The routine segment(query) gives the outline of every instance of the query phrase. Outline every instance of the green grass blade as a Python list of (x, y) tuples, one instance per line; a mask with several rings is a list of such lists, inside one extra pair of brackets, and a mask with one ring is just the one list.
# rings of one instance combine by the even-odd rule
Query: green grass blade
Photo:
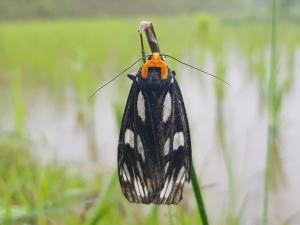
[(147, 225), (159, 224), (159, 206), (157, 205), (153, 205), (153, 206), (150, 212), (148, 217), (145, 222), (146, 225)]
[(268, 108), (269, 112), (268, 131), (268, 137), (266, 163), (265, 173), (264, 190), (263, 208), (263, 212), (262, 225), (269, 225), (269, 195), (271, 176), (271, 162), (272, 152), (274, 148), (273, 144), (275, 136), (276, 128), (274, 115), (273, 110), (274, 100), (276, 89), (276, 32), (276, 0), (272, 0), (272, 23), (271, 46), (271, 53), (270, 72), (270, 76), (268, 86)]
[(101, 194), (98, 202), (94, 209), (92, 211), (90, 215), (85, 223), (87, 225), (94, 225), (98, 224), (98, 223), (104, 214), (105, 208), (105, 203), (108, 198), (112, 193), (117, 182), (118, 178), (118, 173), (116, 170), (113, 175), (104, 189)]
[(206, 212), (206, 211), (199, 184), (196, 173), (195, 169), (193, 164), (192, 163), (191, 174), (191, 179), (194, 192), (196, 201), (197, 203), (199, 214), (203, 225), (209, 225), (208, 218)]
[(272, 142), (273, 144), (273, 134), (274, 129), (269, 124), (268, 131), (268, 139), (267, 156), (266, 160), (265, 179), (264, 187), (263, 212), (263, 219), (262, 224), (264, 225), (268, 225), (269, 223), (269, 212), (268, 214), (269, 208), (269, 194), (271, 174), (271, 152), (273, 147)]

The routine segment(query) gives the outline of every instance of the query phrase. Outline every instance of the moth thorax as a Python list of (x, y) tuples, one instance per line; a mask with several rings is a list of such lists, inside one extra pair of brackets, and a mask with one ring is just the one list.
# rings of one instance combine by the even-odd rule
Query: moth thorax
[(148, 59), (143, 66), (141, 74), (143, 79), (148, 79), (148, 77), (152, 74), (148, 72), (154, 68), (155, 68), (159, 69), (160, 73), (160, 78), (161, 80), (165, 80), (167, 78), (168, 74), (168, 68), (166, 63), (159, 53), (158, 52), (154, 52)]
[(147, 79), (145, 79), (145, 84), (147, 84), (149, 88), (153, 88), (155, 87), (164, 85), (166, 83), (167, 79), (161, 79), (161, 68), (154, 67), (150, 67), (148, 70), (148, 75), (149, 75)]

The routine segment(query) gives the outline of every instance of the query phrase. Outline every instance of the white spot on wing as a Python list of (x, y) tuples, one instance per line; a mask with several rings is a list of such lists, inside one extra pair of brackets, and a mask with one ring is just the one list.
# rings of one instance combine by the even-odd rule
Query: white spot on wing
[(183, 176), (180, 182), (180, 183), (182, 186), (185, 181), (184, 176)]
[(173, 185), (174, 181), (173, 180), (173, 176), (168, 185), (168, 187), (165, 194), (165, 198), (168, 198), (171, 192)]
[(160, 193), (160, 199), (162, 199), (163, 198), (169, 182), (169, 179), (167, 179), (164, 184), (164, 186)]
[(176, 132), (174, 136), (173, 145), (173, 150), (177, 150), (180, 146), (184, 146), (184, 137), (183, 132)]
[(165, 167), (165, 173), (166, 175), (169, 165), (169, 161), (168, 161)]
[(144, 188), (145, 193), (145, 197), (149, 196), (148, 195), (148, 191), (146, 185)]
[(181, 180), (183, 179), (185, 171), (185, 167), (183, 165), (179, 172), (177, 178), (176, 182), (177, 184), (180, 183)]
[(141, 156), (143, 160), (144, 161), (145, 161), (145, 157), (144, 150), (140, 136), (138, 134), (137, 139), (137, 147), (138, 151)]
[(149, 192), (153, 192), (152, 183), (150, 179), (148, 177), (147, 180), (147, 185)]
[(169, 137), (165, 143), (164, 148), (164, 155), (167, 155), (169, 153), (170, 145), (170, 139)]
[(129, 145), (133, 150), (134, 148), (134, 135), (133, 131), (129, 130), (131, 129), (126, 129), (125, 134), (125, 144), (129, 144)]
[(160, 193), (160, 199), (163, 199), (164, 197), (164, 201), (166, 201), (170, 194), (173, 187), (174, 181), (174, 170), (170, 178), (166, 180), (166, 181), (163, 188)]
[(164, 100), (163, 107), (163, 116), (162, 118), (164, 123), (168, 120), (171, 114), (172, 106), (171, 102), (172, 102), (171, 96), (169, 92), (167, 92), (167, 93)]
[(141, 179), (143, 176), (143, 175), (141, 167), (139, 162), (137, 162), (137, 166)]
[(125, 182), (128, 180), (124, 171), (125, 170), (121, 170), (120, 173), (122, 177)]
[(145, 120), (145, 100), (143, 95), (141, 91), (140, 91), (138, 95), (137, 103), (137, 107), (138, 115), (141, 119), (142, 122), (146, 121)]
[(131, 178), (126, 164), (124, 162), (123, 169), (123, 176), (126, 175), (127, 179), (130, 180), (131, 180)]
[(142, 197), (144, 197), (144, 193), (142, 184), (141, 183), (139, 178), (137, 176), (136, 180), (137, 178), (137, 182), (140, 193)]
[(137, 179), (139, 178), (135, 178), (134, 181), (134, 185), (136, 192), (138, 196), (141, 196), (141, 193), (139, 189)]

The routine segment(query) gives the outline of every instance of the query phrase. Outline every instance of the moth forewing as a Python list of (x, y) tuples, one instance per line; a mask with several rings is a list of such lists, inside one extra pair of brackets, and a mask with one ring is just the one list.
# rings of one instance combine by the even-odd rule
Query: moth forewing
[(130, 202), (143, 203), (147, 204), (151, 203), (160, 204), (178, 204), (182, 197), (182, 191), (185, 181), (189, 179), (191, 159), (191, 149), (188, 123), (183, 101), (179, 87), (171, 70), (168, 68), (168, 73), (165, 79), (161, 79), (161, 70), (154, 69), (150, 68), (147, 78), (143, 77), (141, 68), (133, 81), (123, 116), (119, 140), (118, 153), (119, 177), (122, 190), (125, 196)]

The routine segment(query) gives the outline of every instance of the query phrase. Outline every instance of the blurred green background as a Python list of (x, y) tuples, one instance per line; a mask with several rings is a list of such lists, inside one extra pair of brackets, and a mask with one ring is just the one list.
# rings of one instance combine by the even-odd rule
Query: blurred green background
[(300, 162), (299, 146), (300, 128), (299, 106), (300, 88), (300, 2), (295, 0), (276, 0), (277, 8), (272, 12), (272, 1), (262, 0), (179, 1), (163, 0), (144, 1), (132, 0), (121, 1), (71, 0), (0, 0), (0, 224), (181, 224), (201, 224), (191, 184), (186, 184), (183, 201), (177, 206), (145, 206), (130, 204), (122, 195), (116, 175), (118, 132), (120, 123), (131, 83), (126, 74), (99, 92), (91, 103), (87, 100), (97, 87), (141, 56), (137, 29), (140, 20), (153, 21), (162, 53), (167, 53), (225, 79), (232, 87), (168, 59), (169, 66), (176, 70), (178, 80), (184, 97), (191, 128), (194, 164), (201, 184), (210, 224), (225, 225), (245, 225), (262, 224), (263, 218), (269, 218), (265, 224), (300, 224), (299, 178)]

